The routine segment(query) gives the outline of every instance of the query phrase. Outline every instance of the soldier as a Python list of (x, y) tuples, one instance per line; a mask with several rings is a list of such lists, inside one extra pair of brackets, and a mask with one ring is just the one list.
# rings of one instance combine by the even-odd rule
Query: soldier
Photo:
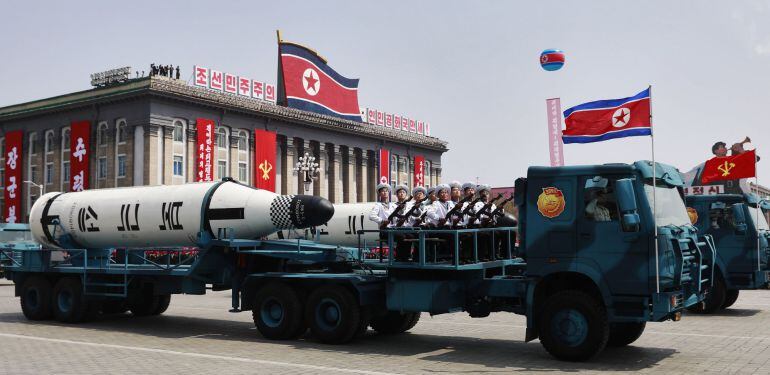
[(475, 224), (483, 227), (488, 226), (494, 226), (494, 218), (489, 216), (489, 213), (493, 212), (496, 208), (496, 206), (493, 202), (490, 206), (483, 214), (478, 212), (490, 201), (491, 185), (482, 184), (484, 185), (479, 185), (478, 190), (479, 196), (482, 200), (476, 203), (473, 210), (475, 213), (479, 214), (476, 218)]
[(436, 192), (436, 188), (434, 185), (433, 187), (429, 187), (427, 190), (428, 200), (426, 201), (426, 205), (427, 205), (431, 204), (437, 200)]
[(373, 207), (369, 216), (369, 219), (377, 224), (382, 229), (386, 228), (390, 223), (388, 218), (392, 209), (392, 205), (389, 201), (391, 188), (389, 184), (382, 183), (376, 186), (378, 197), (378, 203)]
[(430, 202), (426, 197), (427, 190), (422, 186), (416, 186), (412, 191), (413, 201), (412, 205), (417, 204), (418, 201), (421, 207), (415, 210), (410, 218), (410, 226), (419, 226), (423, 224), (424, 219), (420, 219), (423, 213), (425, 213)]
[[(495, 221), (490, 214), (498, 207), (492, 202), (487, 209), (484, 209), (490, 201), (491, 186), (484, 184), (478, 186), (478, 192), (481, 200), (474, 205), (473, 211), (475, 214), (474, 219), (470, 225), (480, 227), (495, 227)], [(501, 244), (502, 236), (498, 236), (496, 243), (492, 243), (492, 236), (490, 232), (483, 232), (478, 234), (478, 239), (479, 247), (487, 250), (483, 252), (479, 250), (480, 256), (486, 259), (491, 259), (495, 256), (499, 259), (503, 258), (501, 251)], [(496, 249), (495, 254), (492, 253), (492, 249)]]
[[(428, 222), (430, 226), (440, 229), (448, 229), (451, 224), (446, 216), (449, 211), (455, 206), (455, 203), (449, 199), (450, 189), (449, 185), (445, 184), (440, 184), (435, 187), (435, 192), (438, 198), (428, 209), (426, 216)], [(436, 234), (434, 237), (442, 241), (437, 250), (439, 259), (451, 259), (454, 253), (454, 237), (450, 234)]]
[(459, 181), (453, 181), (449, 184), (450, 190), (450, 197), (452, 201), (456, 203), (460, 201), (461, 199), (461, 185)]
[[(461, 260), (465, 262), (470, 262), (473, 257), (473, 233), (464, 233), (460, 234), (461, 250)], [(462, 191), (463, 197), (466, 201), (462, 203), (463, 205), (459, 212), (468, 212), (470, 205), (476, 205), (472, 200), (476, 193), (476, 184), (471, 182), (467, 182), (462, 185)], [(455, 227), (464, 228), (470, 227), (476, 220), (473, 212), (469, 212), (456, 219)]]
[[(390, 213), (396, 210), (395, 221), (390, 223), (390, 228), (396, 228), (398, 223), (403, 221), (400, 227), (411, 227), (411, 219), (405, 216), (410, 210), (412, 206), (413, 202), (407, 202), (408, 189), (406, 185), (398, 185), (395, 189), (397, 199), (397, 203), (393, 204)], [(396, 245), (395, 259), (398, 261), (408, 261), (411, 254), (411, 242), (405, 240), (413, 237), (408, 234), (394, 234), (393, 238)]]

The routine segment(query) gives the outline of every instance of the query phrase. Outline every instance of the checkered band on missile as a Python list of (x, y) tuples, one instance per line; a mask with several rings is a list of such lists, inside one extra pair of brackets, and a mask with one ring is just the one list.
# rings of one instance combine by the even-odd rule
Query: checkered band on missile
[(260, 190), (228, 180), (214, 182), (205, 182), (180, 185), (168, 185), (114, 188), (65, 193), (54, 192), (45, 194), (36, 201), (31, 210), (29, 221), (34, 238), (46, 247), (59, 248), (98, 248), (176, 246), (198, 246), (200, 232), (207, 233), (213, 238), (217, 238), (227, 231), (227, 236), (243, 239), (257, 239), (279, 230), (317, 226), (326, 222), (333, 216), (334, 206), (324, 198), (306, 195), (279, 195), (266, 190)]

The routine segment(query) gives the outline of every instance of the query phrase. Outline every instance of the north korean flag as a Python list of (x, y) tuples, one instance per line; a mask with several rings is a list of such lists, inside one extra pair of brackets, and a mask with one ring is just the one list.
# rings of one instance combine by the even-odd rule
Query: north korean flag
[(566, 128), (562, 133), (563, 143), (589, 143), (624, 137), (652, 135), (652, 126), (650, 116), (650, 90), (649, 88), (634, 96), (620, 99), (601, 100), (582, 104), (563, 111)]
[(280, 65), (279, 71), (281, 75), (277, 81), (284, 86), (278, 91), (282, 94), (281, 101), (286, 106), (361, 122), (357, 95), (358, 79), (350, 79), (342, 76), (327, 65), (325, 60), (308, 48), (292, 43), (281, 42), (279, 45)]

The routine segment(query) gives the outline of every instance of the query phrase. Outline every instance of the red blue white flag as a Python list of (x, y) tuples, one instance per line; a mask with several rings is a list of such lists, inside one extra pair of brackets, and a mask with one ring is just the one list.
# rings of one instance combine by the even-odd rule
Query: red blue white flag
[(586, 103), (567, 109), (563, 113), (566, 127), (562, 134), (563, 143), (589, 143), (624, 137), (652, 135), (652, 125), (650, 115), (650, 90), (649, 88), (634, 96), (620, 99), (603, 100)]
[(357, 95), (358, 79), (350, 79), (342, 76), (327, 65), (326, 61), (313, 51), (305, 47), (291, 43), (279, 42), (280, 66), (279, 89), (281, 104), (285, 104), (286, 106), (361, 122)]

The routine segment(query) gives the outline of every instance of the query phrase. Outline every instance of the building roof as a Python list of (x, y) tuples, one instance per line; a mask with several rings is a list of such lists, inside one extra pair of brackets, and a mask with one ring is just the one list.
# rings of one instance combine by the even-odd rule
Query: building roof
[(192, 102), (217, 108), (226, 108), (231, 111), (288, 121), (312, 127), (366, 136), (387, 141), (410, 144), (443, 152), (448, 151), (447, 142), (435, 137), (390, 130), (366, 123), (362, 123), (277, 105), (270, 102), (223, 93), (189, 85), (184, 81), (157, 76), (130, 79), (126, 82), (19, 104), (4, 107), (0, 107), (0, 122), (68, 110), (101, 102), (123, 99), (134, 96), (150, 94)]

